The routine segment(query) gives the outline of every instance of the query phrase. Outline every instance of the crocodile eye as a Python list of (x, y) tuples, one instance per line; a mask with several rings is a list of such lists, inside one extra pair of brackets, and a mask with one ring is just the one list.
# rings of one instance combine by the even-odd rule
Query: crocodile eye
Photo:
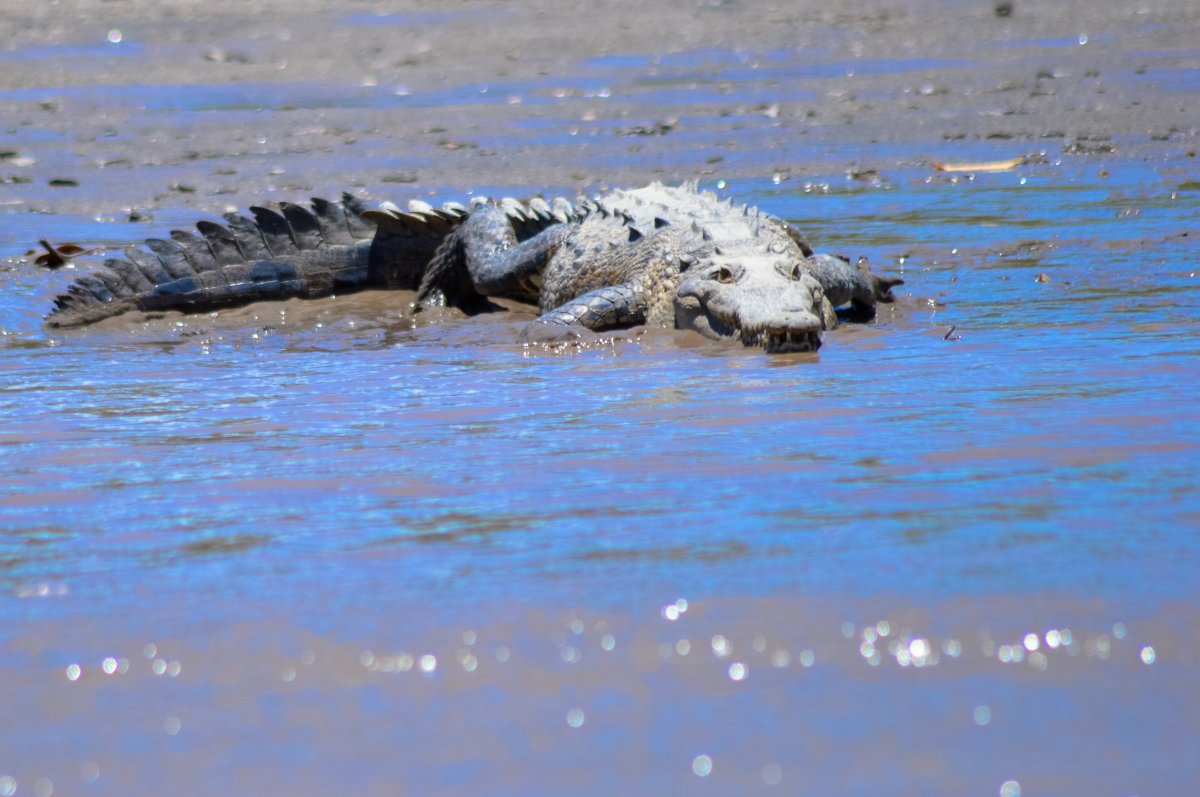
[(804, 271), (800, 263), (796, 263), (793, 267), (791, 273), (791, 280), (800, 280), (804, 273)]
[(723, 266), (716, 273), (715, 277), (718, 282), (725, 284), (732, 284), (734, 281), (734, 276), (732, 271), (728, 268)]

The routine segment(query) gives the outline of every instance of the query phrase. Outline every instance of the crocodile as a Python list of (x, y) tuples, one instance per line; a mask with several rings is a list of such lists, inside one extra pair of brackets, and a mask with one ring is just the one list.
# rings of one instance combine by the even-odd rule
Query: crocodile
[(656, 183), (643, 188), (613, 190), (585, 200), (474, 200), (471, 205), (411, 203), (405, 211), (388, 202), (373, 211), (348, 193), (337, 203), (314, 198), (310, 207), (282, 202), (277, 209), (251, 207), (252, 218), (227, 213), (225, 225), (201, 221), (195, 233), (174, 230), (169, 239), (152, 239), (77, 280), (57, 302), (46, 323), (58, 327), (82, 325), (132, 310), (201, 312), (259, 300), (321, 296), (367, 289), (416, 290), (418, 307), (444, 303), (472, 313), (496, 307), (489, 299), (504, 298), (538, 305), (540, 315), (521, 336), (526, 340), (562, 339), (582, 333), (644, 324), (693, 330), (709, 338), (731, 340), (771, 352), (816, 351), (823, 331), (838, 325), (838, 315), (863, 322), (874, 317), (877, 302), (890, 302), (898, 280), (877, 276), (864, 263), (815, 252), (802, 235), (783, 219), (698, 189), (696, 182), (675, 187)]

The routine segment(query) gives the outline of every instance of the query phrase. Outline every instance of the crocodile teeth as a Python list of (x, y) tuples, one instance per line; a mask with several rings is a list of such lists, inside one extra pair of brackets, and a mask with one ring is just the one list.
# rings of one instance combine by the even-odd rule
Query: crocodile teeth
[(767, 335), (766, 348), (768, 352), (814, 352), (820, 347), (820, 338), (818, 333), (805, 331), (787, 331), (780, 333), (771, 333)]
[(743, 345), (749, 347), (762, 348), (771, 353), (802, 352), (814, 352), (820, 347), (820, 338), (817, 332), (785, 330), (780, 331), (758, 330), (741, 330), (739, 335)]

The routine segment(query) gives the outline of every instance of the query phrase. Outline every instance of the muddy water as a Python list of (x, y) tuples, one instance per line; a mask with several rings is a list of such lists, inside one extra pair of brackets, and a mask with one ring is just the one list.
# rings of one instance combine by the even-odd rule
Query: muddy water
[[(825, 249), (870, 257), (876, 269), (905, 277), (901, 298), (872, 324), (830, 332), (820, 354), (768, 357), (665, 331), (634, 330), (556, 349), (514, 344), (528, 310), (465, 319), (450, 312), (412, 317), (406, 293), (260, 305), (211, 316), (121, 320), (63, 334), (42, 329), (39, 318), (71, 272), (45, 273), (20, 257), (41, 236), (98, 245), (124, 243), (221, 211), (234, 181), (216, 157), (194, 175), (171, 163), (91, 170), (89, 149), (34, 128), (9, 134), (15, 149), (85, 178), (73, 194), (37, 181), (6, 186), (0, 222), (0, 506), (0, 795), (175, 793), (364, 794), (564, 793), (1121, 795), (1188, 794), (1200, 773), (1197, 578), (1200, 434), (1194, 412), (1199, 323), (1196, 162), (1171, 151), (1154, 158), (1078, 148), (1052, 141), (1034, 161), (1000, 174), (940, 173), (916, 156), (924, 150), (949, 161), (1011, 158), (1030, 147), (977, 137), (876, 143), (824, 134), (820, 158), (888, 165), (800, 177), (780, 168), (776, 128), (699, 112), (675, 135), (684, 153), (739, 140), (704, 185), (792, 220)], [(566, 120), (602, 91), (656, 119), (675, 98), (690, 109), (735, 87), (800, 103), (823, 73), (794, 53), (767, 55), (768, 79), (741, 54), (703, 51), (669, 57), (609, 56), (581, 64), (577, 78), (506, 85), (502, 96), (540, 97), (554, 111), (476, 143), (557, 157), (581, 133)], [(255, 87), (168, 89), (122, 85), (50, 93), (66, 106), (93, 103), (172, 135), (296, 111), (246, 111)], [(267, 171), (268, 152), (230, 155), (249, 182), (243, 205), (262, 200), (258, 181), (364, 170), (374, 150), (354, 142), (347, 151), (291, 153), (284, 177)], [(273, 88), (288, 108), (387, 110), (396, 96), (309, 83)], [(586, 153), (649, 174), (664, 161), (629, 121), (592, 120), (606, 137)], [(469, 84), (410, 99), (433, 110), (492, 107), (496, 95)], [(498, 176), (493, 184), (420, 182), (412, 192), (452, 200), (468, 190), (527, 193), (543, 188)], [(155, 198), (152, 223), (130, 226), (119, 209), (177, 179), (200, 187)], [(957, 62), (876, 59), (858, 70), (879, 76), (954, 68)], [(123, 132), (108, 142), (115, 154), (147, 145)], [(372, 195), (412, 196), (372, 177)], [(5, 95), (16, 109), (47, 92)]]

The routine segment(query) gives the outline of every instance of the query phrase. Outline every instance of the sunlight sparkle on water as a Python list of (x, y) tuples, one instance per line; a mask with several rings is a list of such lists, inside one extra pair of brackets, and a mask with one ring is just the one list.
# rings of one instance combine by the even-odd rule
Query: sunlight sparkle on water
[(748, 675), (748, 666), (742, 662), (735, 662), (730, 665), (728, 672), (730, 679), (736, 682), (739, 682), (745, 679)]
[(566, 719), (568, 725), (573, 728), (579, 728), (584, 724), (585, 718), (584, 712), (578, 708), (573, 708), (567, 712)]
[(0, 797), (10, 797), (16, 793), (17, 785), (16, 779), (9, 775), (2, 775), (0, 778)]
[(1144, 646), (1140, 652), (1140, 657), (1142, 662), (1147, 665), (1153, 664), (1156, 660), (1156, 650), (1151, 646)]
[(701, 754), (695, 757), (692, 763), (692, 769), (695, 774), (700, 777), (706, 777), (711, 774), (713, 764), (710, 756)]
[(77, 663), (71, 663), (66, 669), (66, 676), (68, 680), (73, 682), (78, 680), (82, 674), (82, 668)]
[(679, 619), (679, 617), (687, 611), (688, 603), (687, 599), (679, 598), (674, 602), (663, 607), (660, 612), (662, 617), (667, 620), (673, 622)]
[(998, 659), (1003, 663), (1019, 663), (1023, 661), (1025, 656), (1025, 652), (1023, 647), (1019, 645), (1006, 645), (999, 646), (996, 654)]
[(988, 725), (991, 720), (991, 711), (989, 705), (979, 705), (974, 709), (973, 718), (976, 724), (982, 727)]
[(1101, 634), (1093, 639), (1089, 639), (1085, 642), (1084, 647), (1085, 655), (1098, 658), (1104, 660), (1108, 659), (1111, 653), (1111, 640), (1107, 635)]
[(917, 638), (910, 641), (907, 647), (902, 646), (902, 650), (907, 651), (911, 665), (917, 668), (937, 665), (939, 661), (936, 651), (931, 643), (923, 638)]
[(1014, 780), (1008, 780), (1003, 783), (999, 790), (1000, 797), (1021, 797), (1021, 788), (1019, 783)]

